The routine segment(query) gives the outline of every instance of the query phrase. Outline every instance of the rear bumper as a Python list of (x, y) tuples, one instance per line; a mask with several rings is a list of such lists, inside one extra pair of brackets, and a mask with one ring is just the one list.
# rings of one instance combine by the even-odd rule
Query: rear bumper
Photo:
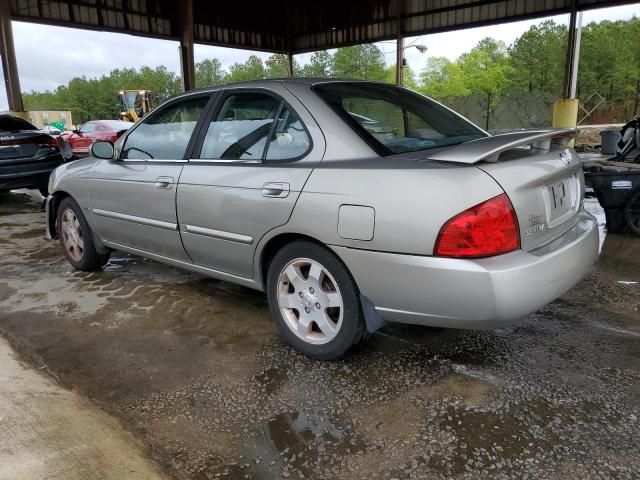
[(47, 184), (51, 172), (63, 163), (62, 156), (57, 157), (52, 160), (47, 160), (38, 162), (9, 164), (0, 166), (0, 190), (14, 189), (18, 188), (35, 187)]
[(359, 286), (361, 293), (369, 298), (386, 321), (456, 328), (492, 329), (515, 323), (562, 295), (586, 275), (598, 257), (598, 232), (596, 219), (586, 212), (582, 212), (576, 226), (550, 243), (534, 251), (526, 252), (521, 250), (492, 258), (468, 260), (394, 254), (352, 249), (344, 247), (332, 247), (347, 265)]

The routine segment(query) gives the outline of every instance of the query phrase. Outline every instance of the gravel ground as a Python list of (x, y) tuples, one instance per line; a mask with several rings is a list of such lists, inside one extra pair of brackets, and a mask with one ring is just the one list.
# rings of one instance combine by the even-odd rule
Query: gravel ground
[[(640, 239), (610, 235), (603, 241), (601, 259), (592, 274), (571, 291), (514, 328), (491, 331), (459, 331), (396, 325), (385, 327), (345, 360), (331, 363), (312, 362), (291, 350), (276, 334), (262, 294), (127, 255), (115, 254), (104, 272), (89, 274), (73, 271), (64, 260), (58, 244), (48, 244), (42, 237), (43, 215), (33, 197), (16, 193), (0, 197), (0, 331), (25, 356), (69, 387), (89, 397), (149, 445), (166, 472), (177, 479), (249, 478), (378, 479), (490, 479), (640, 478)], [(589, 200), (588, 207), (599, 215), (598, 205)]]

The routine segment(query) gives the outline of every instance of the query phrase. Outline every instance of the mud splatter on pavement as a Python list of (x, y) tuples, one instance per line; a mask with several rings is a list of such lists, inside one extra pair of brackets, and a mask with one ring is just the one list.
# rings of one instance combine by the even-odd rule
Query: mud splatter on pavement
[(83, 393), (116, 417), (150, 446), (167, 472), (176, 479), (365, 478), (491, 479), (524, 478), (640, 478), (640, 283), (640, 253), (640, 238), (607, 236), (602, 246), (602, 256), (594, 272), (574, 289), (515, 328), (485, 332), (433, 329), (389, 324), (343, 362), (317, 363), (295, 353), (276, 335), (262, 294), (124, 254), (115, 254), (104, 272), (89, 274), (72, 271), (57, 245), (42, 239), (43, 216), (39, 202), (26, 195), (0, 195), (0, 332), (37, 366), (44, 365), (65, 384)]

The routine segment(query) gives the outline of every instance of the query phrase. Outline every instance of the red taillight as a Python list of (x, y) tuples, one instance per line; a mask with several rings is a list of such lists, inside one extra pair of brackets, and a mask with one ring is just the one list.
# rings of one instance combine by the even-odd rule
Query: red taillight
[(502, 254), (518, 249), (520, 245), (519, 229), (515, 212), (511, 203), (506, 194), (502, 194), (473, 207), (450, 219), (440, 230), (435, 247), (435, 255), (440, 256), (463, 258), (476, 257), (484, 257)]
[(39, 144), (40, 147), (45, 148), (56, 148), (60, 145), (59, 144), (58, 140), (54, 137), (50, 137), (47, 141), (47, 143), (43, 143)]

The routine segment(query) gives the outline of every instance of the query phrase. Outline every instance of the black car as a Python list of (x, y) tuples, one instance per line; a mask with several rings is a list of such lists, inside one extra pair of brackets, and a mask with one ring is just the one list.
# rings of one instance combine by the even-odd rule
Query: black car
[(50, 174), (53, 170), (64, 162), (57, 139), (43, 132), (30, 123), (23, 119), (9, 114), (1, 114), (0, 119), (0, 192), (18, 188), (38, 188), (43, 195), (47, 195), (47, 187)]

